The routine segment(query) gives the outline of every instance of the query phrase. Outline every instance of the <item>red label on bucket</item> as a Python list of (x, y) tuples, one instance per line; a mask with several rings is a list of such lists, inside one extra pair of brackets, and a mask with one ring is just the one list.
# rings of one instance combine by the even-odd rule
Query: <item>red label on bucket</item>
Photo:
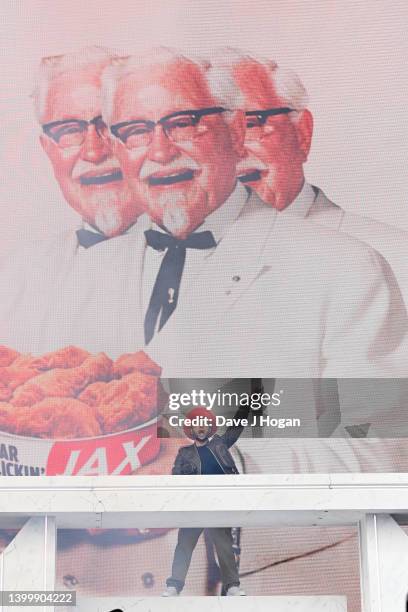
[(159, 453), (160, 441), (157, 437), (157, 422), (147, 427), (91, 439), (58, 441), (53, 444), (47, 459), (46, 470), (46, 475), (81, 475), (85, 476), (114, 475), (128, 475), (135, 471), (141, 466), (149, 462)]

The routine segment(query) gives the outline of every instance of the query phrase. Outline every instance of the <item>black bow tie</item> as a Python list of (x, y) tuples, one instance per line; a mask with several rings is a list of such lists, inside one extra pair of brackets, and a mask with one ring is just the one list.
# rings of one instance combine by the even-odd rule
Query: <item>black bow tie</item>
[(154, 230), (146, 230), (145, 235), (147, 244), (156, 250), (160, 251), (170, 248), (187, 248), (200, 249), (202, 250), (215, 247), (216, 243), (211, 231), (196, 232), (191, 234), (185, 239), (178, 239), (170, 234), (161, 232)]
[(83, 228), (76, 231), (76, 233), (79, 245), (85, 247), (83, 248), (88, 248), (100, 242), (104, 241), (109, 238), (103, 234), (95, 232)]
[(161, 251), (167, 250), (158, 272), (149, 303), (144, 322), (145, 342), (149, 343), (153, 336), (158, 318), (161, 312), (159, 330), (162, 328), (176, 308), (178, 299), (180, 285), (185, 262), (187, 248), (203, 250), (213, 248), (217, 244), (211, 231), (196, 232), (191, 234), (186, 239), (179, 239), (169, 234), (153, 230), (146, 230), (145, 235), (147, 244), (156, 250)]

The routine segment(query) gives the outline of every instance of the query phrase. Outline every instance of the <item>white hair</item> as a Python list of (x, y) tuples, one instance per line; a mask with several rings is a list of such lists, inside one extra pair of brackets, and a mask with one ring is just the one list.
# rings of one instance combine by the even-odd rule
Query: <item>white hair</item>
[(49, 88), (52, 81), (62, 74), (83, 69), (93, 65), (96, 71), (101, 73), (104, 67), (110, 63), (113, 58), (120, 57), (119, 53), (113, 50), (103, 47), (97, 46), (88, 46), (79, 50), (65, 54), (53, 56), (45, 57), (41, 59), (35, 80), (32, 96), (37, 117), (40, 122), (45, 109)]
[(114, 97), (118, 84), (129, 75), (137, 73), (141, 68), (145, 69), (159, 65), (170, 65), (177, 62), (183, 62), (195, 66), (203, 76), (215, 104), (231, 110), (239, 109), (242, 105), (243, 97), (237, 85), (228, 70), (220, 65), (213, 65), (209, 59), (189, 54), (188, 56), (176, 49), (167, 47), (157, 47), (142, 55), (136, 55), (113, 59), (103, 72), (102, 77), (103, 100), (102, 111), (105, 122), (109, 125), (113, 113)]
[(224, 47), (216, 50), (212, 61), (213, 65), (220, 66), (230, 74), (230, 78), (233, 78), (233, 71), (235, 67), (244, 62), (254, 63), (260, 65), (265, 68), (269, 81), (278, 97), (288, 106), (299, 112), (306, 109), (309, 101), (307, 91), (298, 75), (293, 70), (280, 66), (274, 60), (263, 58), (259, 58), (245, 51), (236, 48)]

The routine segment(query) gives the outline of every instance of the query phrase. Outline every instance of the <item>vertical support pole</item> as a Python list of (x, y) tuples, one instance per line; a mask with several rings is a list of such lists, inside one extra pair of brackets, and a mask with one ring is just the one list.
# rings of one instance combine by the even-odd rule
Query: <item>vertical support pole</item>
[(363, 612), (406, 612), (406, 607), (408, 588), (408, 536), (392, 517), (386, 514), (367, 514), (359, 524), (360, 544), (360, 557), (362, 604)]
[[(52, 516), (46, 516), (31, 517), (6, 548), (0, 556), (0, 582), (1, 590), (7, 591), (54, 590), (55, 586), (56, 560), (56, 519)], [(26, 612), (28, 606), (0, 606), (2, 612)], [(40, 606), (36, 610), (46, 612), (54, 612), (54, 606)]]
[(379, 567), (377, 529), (377, 517), (373, 514), (366, 514), (359, 524), (359, 541), (360, 563), (360, 578), (362, 606), (362, 612), (381, 612), (380, 568)]

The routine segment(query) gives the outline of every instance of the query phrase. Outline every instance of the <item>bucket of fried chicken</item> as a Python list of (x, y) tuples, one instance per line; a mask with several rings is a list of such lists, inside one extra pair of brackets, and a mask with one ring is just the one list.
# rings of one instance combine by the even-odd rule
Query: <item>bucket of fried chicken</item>
[(70, 346), (39, 356), (20, 353), (8, 347), (0, 346), (0, 476), (61, 475), (115, 475), (136, 473), (140, 467), (152, 461), (161, 449), (157, 433), (158, 417), (167, 399), (160, 382), (161, 368), (142, 351), (124, 354), (114, 362), (104, 353), (92, 354), (78, 347)]

